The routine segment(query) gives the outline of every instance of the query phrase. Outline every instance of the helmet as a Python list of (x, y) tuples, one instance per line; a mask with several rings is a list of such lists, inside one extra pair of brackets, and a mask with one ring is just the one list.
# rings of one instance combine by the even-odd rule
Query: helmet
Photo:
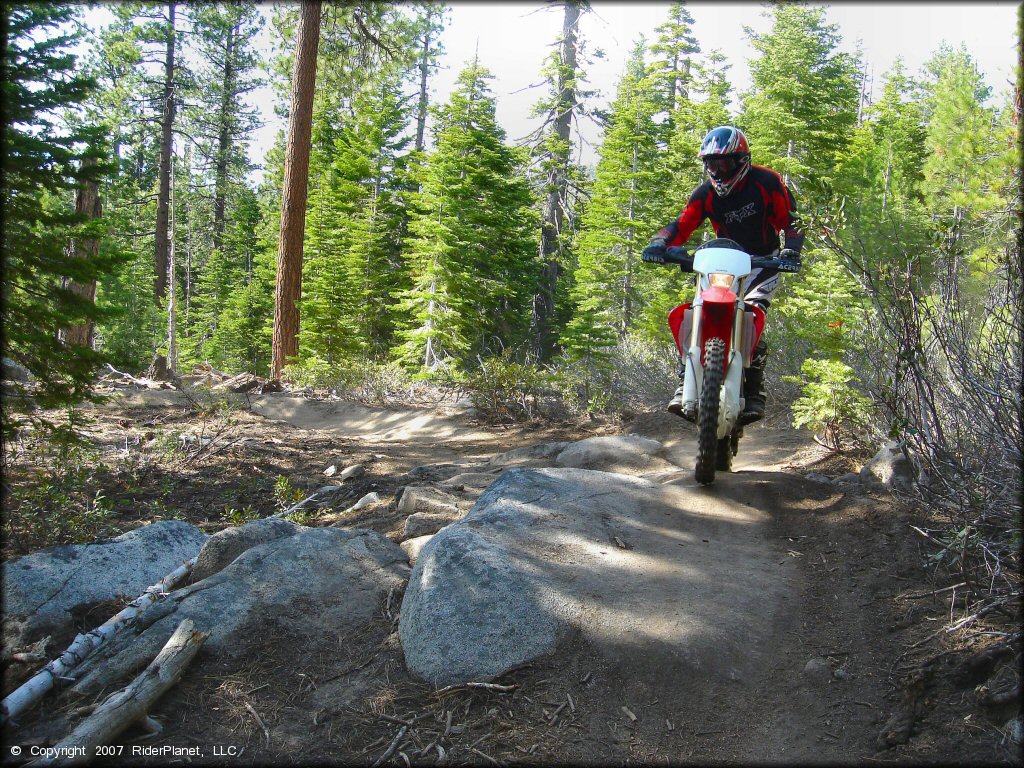
[(721, 197), (725, 197), (739, 184), (749, 171), (751, 159), (746, 138), (742, 131), (732, 126), (721, 126), (713, 129), (705, 136), (698, 156), (703, 162), (714, 190)]

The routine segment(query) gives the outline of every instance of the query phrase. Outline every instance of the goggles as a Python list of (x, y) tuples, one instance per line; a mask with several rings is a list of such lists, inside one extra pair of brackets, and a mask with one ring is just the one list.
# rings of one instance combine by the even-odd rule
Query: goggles
[(709, 173), (716, 176), (720, 176), (730, 174), (736, 171), (740, 164), (738, 158), (731, 156), (711, 156), (703, 158), (705, 167)]

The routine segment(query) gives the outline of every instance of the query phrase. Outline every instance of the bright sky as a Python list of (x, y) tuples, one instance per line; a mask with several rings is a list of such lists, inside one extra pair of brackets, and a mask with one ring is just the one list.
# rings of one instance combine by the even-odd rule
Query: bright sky
[[(875, 87), (881, 85), (882, 75), (901, 54), (908, 71), (915, 74), (944, 40), (957, 47), (963, 41), (997, 94), (1010, 87), (1017, 50), (1016, 31), (1016, 2), (982, 3), (843, 3), (827, 6), (827, 22), (838, 25), (844, 49), (852, 52), (860, 38)], [(543, 3), (493, 3), (455, 2), (444, 38), (447, 54), (434, 85), (439, 95), (450, 90), (459, 70), (479, 49), (480, 62), (497, 76), (491, 85), (497, 98), (497, 116), (512, 141), (526, 134), (538, 123), (527, 118), (533, 103), (541, 96), (539, 89), (516, 93), (539, 80), (539, 69), (561, 31), (562, 9), (536, 10)], [(655, 29), (667, 20), (669, 3), (609, 2), (594, 0), (592, 12), (583, 16), (580, 29), (592, 48), (602, 48), (607, 56), (589, 66), (589, 82), (601, 91), (604, 103), (610, 102), (630, 51), (641, 34), (651, 43), (657, 36)], [(694, 32), (704, 52), (719, 48), (731, 66), (727, 74), (736, 94), (750, 87), (748, 60), (756, 54), (742, 28), (749, 25), (757, 34), (770, 31), (770, 19), (764, 14), (765, 4), (692, 2), (686, 4), (694, 19)], [(600, 141), (596, 127), (583, 136), (593, 142)]]
[[(997, 99), (1011, 87), (1017, 55), (1017, 2), (995, 2), (838, 3), (827, 6), (827, 22), (837, 24), (843, 40), (841, 48), (852, 52), (860, 39), (876, 94), (895, 57), (902, 56), (908, 72), (915, 75), (944, 41), (957, 48), (962, 42), (978, 63)], [(512, 142), (526, 135), (539, 124), (527, 116), (543, 92), (527, 87), (540, 81), (539, 71), (561, 31), (562, 11), (543, 2), (467, 2), (453, 0), (443, 40), (446, 52), (431, 87), (434, 103), (445, 100), (459, 72), (478, 50), (481, 63), (496, 76), (490, 85), (497, 100), (497, 117)], [(599, 104), (605, 107), (612, 99), (630, 51), (641, 34), (650, 42), (656, 37), (655, 28), (666, 21), (669, 2), (615, 2), (593, 0), (592, 11), (581, 18), (581, 31), (591, 51), (602, 48), (606, 56), (588, 67), (589, 86), (599, 91)], [(755, 53), (742, 29), (747, 25), (760, 34), (771, 28), (763, 3), (689, 2), (687, 6), (695, 20), (694, 32), (704, 52), (719, 48), (731, 66), (727, 74), (736, 94), (750, 86), (748, 61)], [(253, 94), (267, 125), (254, 135), (249, 156), (258, 164), (283, 125), (274, 115), (269, 87)], [(583, 162), (592, 163), (600, 135), (596, 126), (583, 124)], [(268, 19), (267, 27), (257, 39), (257, 45), (268, 51), (271, 3), (261, 6)], [(110, 16), (103, 8), (86, 12), (90, 25)]]

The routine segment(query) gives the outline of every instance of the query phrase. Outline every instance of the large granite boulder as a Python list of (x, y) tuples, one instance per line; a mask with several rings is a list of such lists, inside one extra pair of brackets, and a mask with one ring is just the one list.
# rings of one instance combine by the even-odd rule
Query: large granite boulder
[(412, 674), (437, 686), (490, 678), (553, 651), (573, 636), (611, 657), (629, 656), (622, 648), (658, 649), (659, 663), (683, 664), (702, 673), (734, 679), (759, 660), (759, 638), (770, 630), (780, 595), (787, 589), (787, 564), (764, 539), (765, 514), (748, 505), (753, 481), (738, 477), (728, 493), (711, 493), (687, 479), (661, 484), (639, 478), (574, 468), (508, 469), (481, 495), (467, 516), (436, 533), (420, 550), (402, 604), (399, 631), (407, 665)]
[(152, 523), (104, 542), (51, 547), (2, 564), (4, 606), (2, 639), (8, 648), (21, 646), (50, 634), (60, 637), (73, 631), (76, 618), (91, 606), (121, 598), (134, 599), (186, 561), (197, 555), (207, 538), (202, 531), (182, 521), (170, 520)]
[(192, 619), (197, 629), (210, 633), (202, 653), (222, 660), (243, 656), (251, 641), (287, 632), (293, 643), (298, 636), (320, 645), (324, 639), (359, 631), (373, 620), (390, 591), (397, 592), (404, 587), (409, 571), (407, 556), (397, 544), (375, 532), (361, 529), (311, 528), (297, 526), (293, 535), (277, 537), (247, 549), (222, 569), (203, 580), (169, 594), (165, 600), (147, 610), (139, 624), (119, 634), (105, 651), (84, 663), (76, 690), (88, 696), (148, 663), (184, 618)]

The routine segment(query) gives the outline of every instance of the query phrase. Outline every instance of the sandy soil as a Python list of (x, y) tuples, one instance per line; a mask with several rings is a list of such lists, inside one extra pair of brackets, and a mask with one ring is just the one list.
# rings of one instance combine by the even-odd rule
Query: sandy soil
[[(787, 585), (741, 672), (726, 678), (676, 664), (656, 647), (625, 643), (611, 652), (570, 641), (559, 653), (508, 673), (496, 682), (508, 691), (469, 689), (439, 692), (407, 675), (397, 639), (397, 610), (384, 604), (372, 629), (363, 636), (300, 641), (285, 627), (270, 627), (245, 639), (247, 664), (228, 666), (202, 657), (153, 712), (165, 731), (149, 739), (133, 728), (122, 737), (127, 756), (133, 746), (199, 748), (203, 758), (140, 757), (110, 763), (303, 764), (374, 764), (406, 724), (392, 759), (397, 764), (539, 764), (802, 763), (1020, 763), (1001, 729), (1020, 705), (982, 711), (973, 689), (987, 678), (963, 672), (986, 638), (952, 650), (924, 640), (950, 610), (945, 594), (918, 598), (942, 585), (923, 566), (923, 554), (908, 528), (919, 513), (891, 498), (806, 480), (808, 470), (835, 475), (857, 468), (853, 459), (828, 457), (801, 432), (757, 425), (748, 428), (733, 473), (721, 476), (709, 492), (723, 503), (748, 505), (763, 523), (763, 547), (788, 572)], [(232, 414), (211, 448), (191, 462), (157, 463), (130, 494), (136, 514), (124, 525), (141, 525), (172, 505), (179, 515), (212, 531), (225, 526), (223, 506), (246, 506), (261, 516), (277, 510), (270, 486), (283, 474), (296, 487), (310, 489), (324, 484), (324, 468), (362, 463), (368, 470), (349, 490), (350, 501), (373, 489), (383, 498), (351, 523), (395, 536), (402, 521), (394, 502), (415, 467), (442, 462), (473, 462), (522, 445), (632, 432), (661, 440), (675, 464), (692, 468), (693, 427), (665, 413), (642, 414), (629, 422), (581, 421), (498, 428), (473, 422), (460, 408), (382, 409), (341, 402), (319, 402), (283, 395), (264, 395)], [(99, 445), (132, 444), (157, 428), (210, 436), (220, 429), (210, 418), (203, 422), (172, 393), (153, 392), (117, 400), (94, 411), (93, 437)], [(56, 701), (50, 726), (28, 726), (18, 737), (43, 743), (56, 724), (71, 725), (78, 702)], [(691, 469), (661, 475), (662, 482), (692, 484)], [(765, 565), (762, 589), (770, 592), (776, 573)]]

